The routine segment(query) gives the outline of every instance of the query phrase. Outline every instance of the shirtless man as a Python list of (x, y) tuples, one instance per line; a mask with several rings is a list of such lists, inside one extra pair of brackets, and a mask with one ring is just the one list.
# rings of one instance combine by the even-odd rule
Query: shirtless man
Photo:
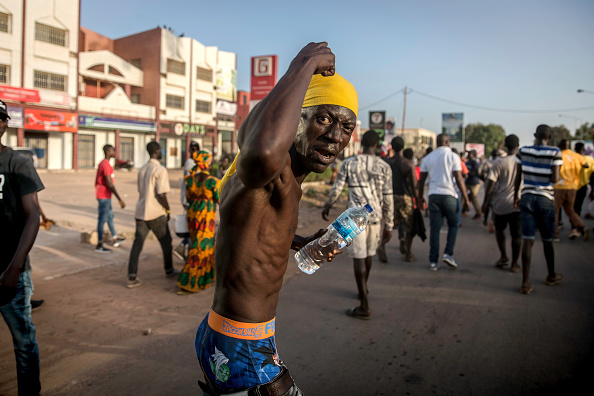
[[(241, 152), (230, 167), (224, 179), (220, 203), (220, 224), (215, 252), (216, 284), (212, 308), (198, 329), (196, 349), (206, 382), (200, 386), (207, 395), (226, 394), (248, 390), (247, 394), (286, 395), (302, 395), (276, 353), (274, 337), (275, 312), (291, 248), (297, 250), (323, 233), (305, 238), (295, 235), (302, 182), (310, 172), (323, 173), (348, 143), (356, 126), (357, 94), (352, 85), (334, 71), (334, 56), (327, 43), (309, 43), (298, 53), (277, 85), (254, 109), (241, 126), (238, 139)], [(339, 251), (328, 256), (328, 262)]]

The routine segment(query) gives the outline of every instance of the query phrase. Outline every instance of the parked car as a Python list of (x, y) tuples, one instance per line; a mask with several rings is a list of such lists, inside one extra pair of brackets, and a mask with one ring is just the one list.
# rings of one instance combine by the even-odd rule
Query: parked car
[(32, 160), (35, 168), (39, 167), (39, 162), (38, 157), (34, 149), (29, 147), (13, 147), (13, 150), (17, 151), (24, 155)]

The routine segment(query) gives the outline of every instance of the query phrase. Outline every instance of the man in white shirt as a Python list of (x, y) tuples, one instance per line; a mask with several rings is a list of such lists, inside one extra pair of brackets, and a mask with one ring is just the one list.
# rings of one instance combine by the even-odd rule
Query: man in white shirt
[(163, 251), (164, 267), (167, 276), (173, 277), (180, 273), (174, 269), (172, 262), (172, 240), (168, 225), (170, 217), (170, 209), (167, 199), (167, 194), (170, 190), (167, 169), (160, 164), (161, 154), (161, 147), (157, 142), (152, 141), (147, 144), (147, 150), (151, 159), (138, 172), (138, 183), (139, 199), (136, 205), (135, 217), (136, 223), (135, 239), (131, 250), (128, 269), (128, 279), (127, 288), (139, 287), (141, 283), (137, 277), (138, 261), (144, 242), (149, 231), (153, 231), (159, 242)]
[(460, 158), (449, 148), (449, 135), (440, 133), (436, 138), (437, 148), (424, 158), (421, 164), (421, 172), (419, 184), (419, 208), (424, 206), (424, 189), (426, 181), (429, 175), (429, 202), (428, 207), (430, 215), (430, 270), (436, 271), (439, 267), (438, 260), (439, 253), (440, 231), (444, 216), (447, 220), (448, 228), (447, 243), (442, 260), (455, 269), (458, 265), (453, 257), (458, 227), (458, 206), (457, 202), (458, 194), (454, 186), (452, 175), (463, 198), (463, 208), (469, 207), (469, 201), (462, 176)]

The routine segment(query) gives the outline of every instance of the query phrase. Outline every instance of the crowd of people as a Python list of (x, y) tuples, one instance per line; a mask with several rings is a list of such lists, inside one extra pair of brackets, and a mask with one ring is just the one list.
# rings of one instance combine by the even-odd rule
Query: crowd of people
[[(206, 381), (199, 383), (205, 395), (234, 394), (302, 395), (276, 351), (275, 334), (276, 308), (291, 249), (297, 251), (324, 234), (325, 229), (306, 237), (295, 234), (303, 183), (309, 172), (323, 173), (347, 146), (356, 127), (358, 99), (354, 86), (335, 71), (335, 58), (327, 43), (310, 43), (299, 52), (273, 90), (250, 113), (237, 134), (241, 155), (223, 158), (216, 174), (212, 175), (213, 156), (193, 141), (184, 170), (181, 197), (187, 228), (182, 243), (174, 249), (168, 224), (172, 213), (167, 197), (171, 189), (167, 170), (161, 163), (161, 146), (154, 141), (146, 145), (150, 160), (138, 170), (138, 199), (135, 209), (136, 230), (128, 265), (127, 288), (140, 287), (138, 260), (149, 230), (154, 233), (162, 248), (165, 275), (177, 280), (178, 294), (195, 293), (215, 283), (213, 305), (199, 326), (195, 343), (197, 357)], [(495, 265), (523, 273), (520, 293), (530, 294), (533, 289), (530, 280), (531, 253), (537, 230), (541, 235), (548, 272), (545, 283), (556, 286), (564, 277), (555, 271), (554, 241), (559, 239), (561, 207), (572, 223), (569, 238), (589, 240), (589, 230), (579, 217), (594, 171), (594, 160), (583, 156), (583, 144), (573, 152), (565, 140), (556, 147), (548, 146), (552, 128), (542, 124), (536, 128), (534, 145), (521, 147), (515, 134), (505, 138), (505, 151), (495, 151), (490, 160), (481, 162), (473, 150), (461, 156), (450, 148), (448, 134), (437, 135), (437, 147), (418, 159), (400, 136), (393, 137), (386, 159), (376, 156), (381, 143), (375, 130), (363, 134), (361, 153), (345, 159), (333, 173), (333, 185), (321, 213), (326, 221), (331, 208), (347, 185), (349, 207), (370, 204), (373, 208), (367, 227), (345, 248), (352, 258), (360, 305), (346, 310), (347, 316), (367, 320), (372, 317), (367, 284), (374, 256), (378, 253), (380, 261), (388, 261), (385, 248), (397, 227), (400, 251), (408, 263), (418, 260), (413, 253), (413, 236), (425, 237), (423, 210), (428, 213), (430, 230), (428, 268), (436, 272), (442, 262), (455, 269), (461, 264), (454, 257), (457, 233), (463, 216), (474, 206), (474, 219), (492, 223), (500, 256)], [(39, 357), (31, 315), (32, 284), (28, 256), (38, 231), (40, 210), (36, 193), (44, 188), (32, 164), (9, 148), (0, 144), (1, 209), (0, 310), (13, 336), (17, 361), (19, 394), (40, 394)], [(113, 228), (112, 194), (123, 209), (125, 205), (115, 186), (114, 172), (109, 162), (116, 151), (107, 144), (95, 178), (98, 213), (96, 253), (107, 254), (112, 252), (103, 239), (105, 222), (111, 232), (111, 245), (117, 247), (126, 240)], [(8, 114), (5, 104), (0, 100), (0, 138), (6, 129)], [(448, 228), (445, 248), (440, 256), (440, 232), (445, 218)], [(173, 254), (186, 260), (181, 272), (173, 268)], [(511, 262), (507, 254), (505, 231), (509, 227), (511, 238)], [(219, 209), (220, 222), (215, 245), (215, 215)], [(324, 253), (328, 262), (344, 250)], [(478, 197), (482, 185), (486, 193), (481, 206)]]

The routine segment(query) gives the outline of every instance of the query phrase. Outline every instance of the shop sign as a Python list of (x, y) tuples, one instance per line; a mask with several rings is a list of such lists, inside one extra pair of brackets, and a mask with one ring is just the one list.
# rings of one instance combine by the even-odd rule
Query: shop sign
[(31, 89), (27, 89), (9, 86), (0, 85), (0, 99), (14, 101), (37, 103), (41, 102), (39, 91)]
[(216, 105), (216, 113), (219, 114), (227, 115), (231, 116), (235, 116), (237, 112), (237, 104), (222, 100), (217, 100)]
[(7, 106), (7, 111), (10, 118), (7, 123), (9, 128), (22, 128), (24, 123), (23, 114), (23, 110), (22, 108)]
[(116, 130), (117, 129), (129, 131), (148, 132), (155, 132), (156, 128), (154, 123), (128, 120), (111, 118), (99, 117), (84, 115), (78, 115), (78, 127)]
[(176, 135), (181, 136), (184, 134), (195, 135), (205, 135), (206, 131), (205, 125), (201, 125), (184, 123), (175, 123), (173, 130)]
[(250, 97), (251, 101), (257, 101), (263, 99), (274, 87), (277, 82), (278, 59), (278, 55), (266, 56), (252, 57), (251, 68), (251, 95)]
[(24, 114), (24, 128), (28, 130), (54, 131), (63, 132), (77, 132), (78, 126), (77, 118), (78, 118), (76, 113), (39, 109), (25, 109)]

